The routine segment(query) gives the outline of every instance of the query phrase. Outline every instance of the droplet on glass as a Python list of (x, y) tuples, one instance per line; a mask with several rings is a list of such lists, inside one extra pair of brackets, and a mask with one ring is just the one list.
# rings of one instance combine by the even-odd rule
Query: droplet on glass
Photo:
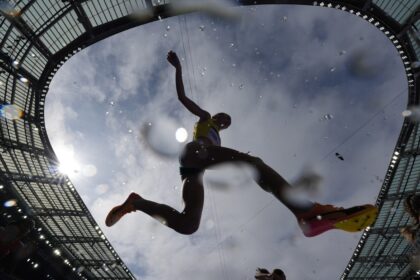
[(201, 31), (204, 31), (205, 27), (204, 25), (200, 25), (199, 28)]
[(215, 224), (213, 220), (210, 219), (206, 222), (205, 227), (206, 225), (206, 229), (210, 230), (210, 229), (214, 228)]
[(166, 37), (168, 36), (166, 32), (163, 36), (163, 37), (168, 38)]
[(410, 110), (405, 110), (402, 112), (402, 116), (404, 117), (408, 117), (412, 115), (412, 111)]
[(229, 47), (230, 45), (230, 48), (232, 48), (236, 45), (234, 43), (230, 43)]
[(235, 62), (234, 64), (233, 62), (232, 67), (235, 68), (236, 66)]
[(343, 161), (344, 159), (342, 155), (337, 152), (336, 151), (335, 155), (337, 158)]
[(9, 207), (13, 207), (17, 205), (17, 200), (13, 199), (12, 199), (10, 200), (9, 200), (5, 202), (4, 203), (4, 207), (9, 208)]
[(91, 177), (95, 176), (97, 172), (97, 168), (93, 165), (91, 164), (87, 164), (89, 165), (85, 165), (82, 170), (82, 174), (87, 177)]
[(128, 132), (129, 133), (131, 134), (133, 131), (132, 129), (129, 129)]
[(288, 20), (287, 16), (283, 16), (282, 21), (285, 22)]
[(336, 69), (337, 68), (334, 67), (330, 68), (330, 72), (334, 72)]
[(169, 25), (167, 26), (166, 27), (166, 31), (169, 31), (171, 27)]
[(144, 124), (141, 130), (141, 137), (146, 141), (142, 141), (143, 145), (144, 144), (159, 156), (168, 157), (170, 158), (178, 156), (180, 150), (183, 146), (177, 139), (176, 137), (181, 137), (178, 139), (183, 140), (188, 136), (186, 131), (179, 130), (177, 136), (177, 129), (181, 128), (177, 122), (170, 118), (161, 116), (154, 121), (153, 126), (151, 122)]
[(3, 104), (5, 105), (0, 105), (0, 117), (3, 117), (10, 120), (15, 120), (19, 119), (23, 117), (24, 113), (20, 108), (15, 105), (11, 104)]
[(346, 50), (341, 50), (339, 53), (340, 57), (341, 56), (346, 54)]
[(110, 101), (109, 104), (112, 106), (114, 106), (114, 101)]
[(326, 120), (330, 120), (334, 118), (335, 117), (331, 114), (327, 114), (322, 117)]

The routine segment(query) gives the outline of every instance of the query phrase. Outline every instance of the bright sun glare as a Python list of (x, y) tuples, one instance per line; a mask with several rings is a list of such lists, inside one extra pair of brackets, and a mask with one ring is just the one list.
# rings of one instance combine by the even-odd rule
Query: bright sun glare
[(74, 156), (74, 151), (72, 146), (68, 147), (69, 146), (60, 146), (55, 149), (55, 151), (60, 163), (58, 169), (62, 174), (71, 175), (77, 174), (78, 173), (80, 169), (80, 165), (77, 161)]
[(175, 137), (178, 142), (182, 143), (186, 141), (188, 137), (188, 133), (186, 129), (182, 127), (181, 127), (176, 130), (176, 132)]

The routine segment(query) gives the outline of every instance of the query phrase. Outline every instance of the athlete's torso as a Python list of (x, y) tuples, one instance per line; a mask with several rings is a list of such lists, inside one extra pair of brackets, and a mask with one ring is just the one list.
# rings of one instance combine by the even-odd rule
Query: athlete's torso
[(208, 120), (202, 121), (197, 122), (194, 127), (193, 136), (193, 140), (201, 143), (207, 145), (214, 145), (219, 146), (221, 145), (221, 141), (219, 133), (219, 129), (217, 125), (214, 123), (213, 119), (209, 118)]

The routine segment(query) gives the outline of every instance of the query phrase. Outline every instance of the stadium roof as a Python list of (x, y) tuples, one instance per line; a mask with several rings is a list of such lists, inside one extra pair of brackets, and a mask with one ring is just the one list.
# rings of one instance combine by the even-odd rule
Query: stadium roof
[[(197, 11), (199, 7), (181, 10), (162, 0), (67, 0), (57, 1), (23, 0), (8, 1), (2, 0), (0, 6), (0, 104), (13, 104), (25, 112), (21, 119), (12, 114), (0, 119), (0, 179), (2, 196), (18, 198), (18, 206), (14, 209), (5, 209), (1, 222), (26, 217), (36, 221), (36, 234), (45, 244), (45, 248), (34, 257), (40, 259), (59, 258), (69, 269), (65, 276), (59, 274), (66, 270), (56, 270), (54, 275), (68, 279), (130, 279), (134, 278), (99, 228), (68, 177), (58, 172), (58, 161), (50, 144), (45, 127), (44, 106), (49, 84), (57, 70), (72, 56), (82, 49), (116, 33), (142, 24), (183, 13)], [(420, 179), (420, 163), (416, 157), (419, 152), (420, 138), (420, 129), (417, 124), (406, 118), (376, 204), (381, 207), (377, 222), (363, 236), (342, 278), (351, 279), (404, 279), (415, 273), (409, 265), (410, 246), (400, 237), (398, 229), (410, 222), (402, 207), (402, 201), (408, 194), (417, 192)], [(236, 3), (242, 5), (267, 4), (296, 4), (320, 6), (349, 12), (368, 21), (386, 35), (398, 50), (405, 67), (408, 84), (409, 106), (419, 104), (420, 13), (418, 0), (337, 0), (333, 1), (281, 0), (241, 0)]]

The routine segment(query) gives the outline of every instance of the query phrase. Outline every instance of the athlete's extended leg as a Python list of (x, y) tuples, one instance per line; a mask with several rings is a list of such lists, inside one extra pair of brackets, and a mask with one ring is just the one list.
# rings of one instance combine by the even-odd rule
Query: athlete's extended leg
[(209, 168), (217, 164), (231, 162), (245, 162), (251, 164), (257, 171), (257, 175), (256, 182), (265, 190), (270, 192), (286, 206), (287, 206), (296, 217), (303, 232), (307, 237), (317, 235), (334, 228), (352, 232), (359, 231), (370, 225), (375, 221), (378, 211), (376, 207), (372, 205), (368, 205), (356, 206), (348, 209), (338, 208), (331, 205), (324, 205), (316, 203), (304, 203), (305, 207), (291, 203), (286, 196), (288, 189), (291, 188), (290, 184), (284, 179), (274, 170), (263, 162), (260, 158), (248, 155), (229, 148), (214, 146), (201, 146), (196, 143), (189, 143), (184, 151), (185, 155), (181, 157), (181, 165), (186, 166), (190, 166), (203, 169)]
[(184, 211), (180, 212), (167, 205), (158, 203), (148, 200), (136, 195), (135, 199), (130, 200), (130, 196), (125, 203), (112, 209), (107, 218), (106, 221), (113, 221), (106, 224), (111, 227), (114, 224), (125, 214), (133, 211), (139, 210), (147, 214), (161, 222), (163, 224), (182, 234), (192, 234), (198, 229), (200, 222), (204, 200), (204, 190), (202, 182), (202, 174), (195, 174), (197, 175), (188, 176), (183, 183), (183, 198), (185, 205)]

